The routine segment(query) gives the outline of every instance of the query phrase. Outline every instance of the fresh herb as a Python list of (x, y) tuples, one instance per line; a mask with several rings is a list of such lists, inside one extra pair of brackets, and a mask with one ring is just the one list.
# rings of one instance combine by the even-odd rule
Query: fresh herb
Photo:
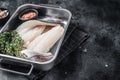
[(20, 56), (20, 51), (22, 50), (24, 41), (22, 39), (19, 35), (14, 29), (13, 31), (5, 32), (1, 33), (0, 36), (0, 51), (5, 54), (16, 56)]

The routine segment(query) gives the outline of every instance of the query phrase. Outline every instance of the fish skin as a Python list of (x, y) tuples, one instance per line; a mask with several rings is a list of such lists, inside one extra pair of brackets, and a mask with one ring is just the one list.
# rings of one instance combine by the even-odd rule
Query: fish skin
[(26, 56), (23, 56), (27, 59), (34, 60), (34, 61), (38, 61), (42, 62), (50, 60), (53, 56), (54, 55), (50, 52), (45, 53), (41, 53), (41, 54), (34, 51), (33, 50), (25, 49), (26, 50), (22, 50), (21, 53), (21, 54)]

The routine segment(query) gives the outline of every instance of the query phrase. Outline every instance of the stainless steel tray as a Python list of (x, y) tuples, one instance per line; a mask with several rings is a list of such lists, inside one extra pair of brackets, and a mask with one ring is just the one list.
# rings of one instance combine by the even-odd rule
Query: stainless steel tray
[[(4, 31), (11, 30), (13, 30), (17, 28), (17, 27), (23, 22), (18, 19), (18, 14), (19, 16), (20, 12), (28, 8), (30, 8), (38, 10), (42, 15), (40, 17), (39, 15), (37, 19), (42, 20), (43, 20), (43, 17), (49, 16), (54, 18), (56, 17), (60, 17), (62, 20), (62, 22), (59, 22), (62, 26), (64, 27), (65, 31), (62, 37), (55, 45), (51, 50), (51, 51), (53, 54), (53, 58), (50, 60), (45, 62), (41, 62), (33, 61), (21, 58), (8, 55), (2, 54), (0, 54), (0, 62), (3, 63), (7, 63), (19, 65), (24, 65), (21, 67), (25, 66), (28, 67), (28, 70), (24, 72), (11, 68), (8, 68), (7, 66), (7, 68), (3, 66), (4, 67), (0, 67), (1, 70), (7, 71), (20, 74), (25, 75), (30, 75), (33, 69), (33, 68), (41, 70), (46, 71), (50, 69), (54, 66), (54, 63), (56, 59), (60, 48), (64, 38), (66, 32), (71, 18), (71, 12), (66, 9), (64, 9), (60, 7), (45, 5), (39, 5), (29, 4), (25, 4), (19, 7), (18, 8), (11, 17), (1, 30), (0, 33)], [(58, 22), (57, 22), (51, 21), (49, 22), (58, 23)], [(62, 54), (61, 52), (60, 54)]]

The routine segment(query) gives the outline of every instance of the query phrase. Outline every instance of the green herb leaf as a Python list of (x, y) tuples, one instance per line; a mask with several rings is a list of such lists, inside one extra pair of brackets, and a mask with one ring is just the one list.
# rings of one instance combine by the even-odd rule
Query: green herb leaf
[(22, 50), (24, 41), (22, 39), (19, 35), (14, 29), (13, 31), (5, 32), (4, 31), (1, 35), (0, 33), (0, 51), (5, 54), (11, 55), (20, 56), (20, 51)]

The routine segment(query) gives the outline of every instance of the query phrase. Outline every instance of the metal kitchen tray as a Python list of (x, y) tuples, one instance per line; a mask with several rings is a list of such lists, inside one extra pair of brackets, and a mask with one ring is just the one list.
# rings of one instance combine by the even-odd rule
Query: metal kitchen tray
[[(0, 33), (2, 32), (16, 29), (19, 25), (23, 23), (23, 21), (19, 20), (19, 18), (18, 17), (21, 12), (26, 9), (36, 9), (39, 13), (37, 19), (38, 20), (44, 21), (43, 20), (43, 18), (46, 17), (50, 17), (55, 18), (52, 20), (50, 20), (46, 22), (58, 23), (62, 25), (65, 30), (63, 36), (61, 38), (54, 46), (51, 50), (50, 52), (52, 52), (53, 56), (54, 57), (50, 60), (45, 62), (41, 62), (29, 60), (22, 58), (17, 57), (4, 54), (1, 53), (0, 56), (0, 62), (2, 66), (0, 66), (1, 71), (2, 70), (11, 72), (20, 74), (25, 75), (30, 75), (33, 69), (33, 68), (45, 71), (49, 70), (53, 67), (58, 54), (60, 48), (64, 38), (66, 32), (71, 18), (71, 12), (69, 10), (61, 8), (61, 7), (52, 6), (46, 5), (41, 5), (29, 4), (25, 4), (19, 7), (18, 8), (11, 17), (8, 21), (3, 27), (0, 32)], [(21, 71), (17, 69), (9, 67), (9, 64), (6, 63), (14, 64), (15, 66), (19, 66), (19, 69), (24, 67), (25, 66), (26, 71)], [(54, 20), (57, 16), (58, 17), (63, 21), (61, 22), (55, 22)]]

